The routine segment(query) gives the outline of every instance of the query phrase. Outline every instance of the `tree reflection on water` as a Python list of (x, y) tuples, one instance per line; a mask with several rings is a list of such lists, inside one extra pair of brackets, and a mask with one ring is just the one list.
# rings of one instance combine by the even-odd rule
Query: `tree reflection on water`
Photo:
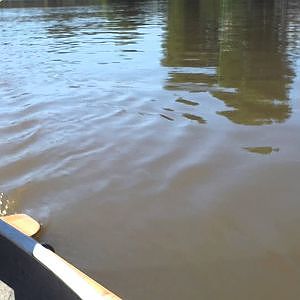
[[(260, 1), (244, 1), (217, 0), (209, 1), (191, 1), (175, 0), (168, 3), (168, 29), (164, 45), (165, 53), (162, 64), (167, 67), (178, 68), (169, 72), (169, 78), (166, 85), (166, 89), (194, 92), (205, 92), (209, 91), (212, 95), (226, 104), (227, 109), (218, 113), (235, 123), (249, 125), (256, 125), (269, 124), (275, 122), (283, 122), (289, 118), (291, 111), (289, 100), (289, 86), (292, 82), (295, 74), (288, 52), (289, 43), (288, 36), (291, 30), (285, 17), (289, 8), (286, 1), (279, 2), (266, 0)], [(193, 72), (189, 73), (184, 70), (188, 67), (193, 68)]]

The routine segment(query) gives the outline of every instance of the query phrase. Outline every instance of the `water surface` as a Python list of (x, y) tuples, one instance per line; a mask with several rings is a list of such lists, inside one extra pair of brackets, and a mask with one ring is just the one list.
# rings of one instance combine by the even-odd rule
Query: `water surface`
[(184, 0), (104, 1), (52, 1), (5, 1), (0, 3), (0, 191), (8, 195), (9, 207), (2, 207), (0, 212), (28, 212), (43, 223), (43, 230), (39, 238), (53, 245), (57, 252), (126, 299), (262, 299), (300, 299), (300, 243), (298, 238), (300, 223), (300, 151), (299, 125), (300, 75), (300, 5), (298, 0), (274, 0), (252, 1), (211, 0), (193, 1)]

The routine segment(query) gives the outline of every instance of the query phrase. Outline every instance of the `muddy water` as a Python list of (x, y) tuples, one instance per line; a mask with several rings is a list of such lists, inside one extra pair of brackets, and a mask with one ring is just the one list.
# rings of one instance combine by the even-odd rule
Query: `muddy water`
[(28, 212), (43, 223), (43, 230), (39, 238), (52, 244), (59, 253), (126, 299), (273, 299), (300, 299), (300, 241), (299, 237), (300, 217), (300, 122), (300, 6), (298, 0), (231, 1), (221, 0), (183, 1), (102, 1), (87, 3), (57, 1), (33, 2), (3, 1), (0, 10), (0, 191), (7, 194), (9, 202), (2, 210)]

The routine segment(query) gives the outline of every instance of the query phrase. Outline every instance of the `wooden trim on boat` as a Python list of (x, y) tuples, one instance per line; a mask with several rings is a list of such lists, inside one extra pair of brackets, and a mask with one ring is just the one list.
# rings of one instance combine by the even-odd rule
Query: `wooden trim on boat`
[(81, 299), (86, 300), (121, 300), (121, 299), (89, 277), (85, 274), (63, 259), (50, 250), (47, 249), (40, 244), (36, 244), (33, 250), (33, 255), (44, 265), (50, 270), (58, 277), (76, 293)]

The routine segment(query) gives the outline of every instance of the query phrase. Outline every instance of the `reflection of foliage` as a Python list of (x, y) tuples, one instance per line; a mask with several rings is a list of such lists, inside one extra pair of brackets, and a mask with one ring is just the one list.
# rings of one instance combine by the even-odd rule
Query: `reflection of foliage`
[(200, 124), (205, 124), (206, 122), (202, 117), (195, 115), (187, 113), (184, 113), (183, 116), (184, 117), (188, 119), (193, 121), (197, 121)]
[(259, 97), (260, 95), (251, 94), (249, 90), (236, 93), (225, 93), (217, 92), (213, 95), (218, 98), (223, 100), (227, 105), (235, 110), (230, 110), (217, 113), (226, 117), (235, 123), (239, 124), (252, 125), (257, 125), (270, 124), (273, 122), (282, 122), (288, 118), (290, 113), (290, 108), (285, 102), (281, 103), (280, 102), (276, 103), (271, 100), (265, 100)]
[(275, 152), (279, 152), (280, 150), (279, 148), (275, 148), (268, 146), (264, 146), (266, 147), (246, 147), (242, 148), (249, 152), (252, 153), (260, 154), (265, 155), (271, 154), (271, 153)]
[[(139, 36), (138, 27), (144, 24), (145, 18), (145, 12), (149, 13), (151, 10), (145, 10), (145, 6), (147, 5), (147, 1), (143, 2), (139, 1), (103, 0), (98, 1), (94, 0), (89, 0), (85, 3), (86, 7), (90, 4), (96, 4), (99, 6), (99, 10), (95, 10), (81, 9), (74, 13), (73, 8), (63, 10), (54, 14), (47, 14), (43, 17), (48, 21), (52, 21), (48, 28), (48, 34), (55, 38), (74, 37), (78, 35), (77, 40), (79, 43), (81, 34), (88, 34), (90, 35), (97, 34), (101, 31), (113, 34), (117, 44), (124, 45), (135, 43), (136, 40)], [(80, 5), (82, 0), (72, 0), (59, 0), (63, 6), (74, 2)], [(85, 19), (86, 21), (78, 27), (78, 19)], [(52, 3), (53, 7), (57, 0), (50, 0), (48, 4)]]
[(181, 66), (185, 67), (192, 66), (215, 66), (217, 58), (218, 46), (217, 39), (218, 41), (218, 7), (219, 0), (198, 1), (173, 0), (168, 2), (168, 36), (164, 46), (166, 52), (162, 64), (168, 66)]
[(5, 1), (5, 6), (10, 7), (50, 7), (69, 6), (85, 5), (90, 4), (97, 4), (99, 0), (41, 0), (19, 0), (17, 1)]
[[(200, 86), (210, 92), (219, 99), (225, 102), (228, 107), (234, 109), (218, 113), (239, 124), (255, 125), (268, 124), (275, 122), (282, 122), (290, 116), (290, 108), (288, 102), (288, 87), (294, 75), (287, 57), (287, 28), (285, 19), (286, 9), (286, 0), (278, 2), (274, 0), (255, 0), (235, 1), (231, 0), (195, 1), (174, 0), (169, 2), (168, 27), (168, 34), (164, 44), (165, 54), (162, 64), (169, 67), (179, 67), (175, 72), (171, 70), (166, 88), (171, 89), (195, 92)], [(207, 67), (216, 68), (216, 72), (207, 74), (202, 70)], [(235, 90), (231, 93), (221, 92), (222, 88)], [(194, 67), (192, 74), (185, 71), (186, 67)]]
[(220, 48), (220, 52), (218, 72), (218, 82), (221, 86), (228, 87), (234, 87), (239, 91), (235, 94), (226, 94), (214, 93), (214, 95), (225, 102), (230, 107), (236, 110), (223, 112), (221, 114), (227, 117), (231, 120), (237, 123), (251, 125), (268, 124), (274, 122), (281, 122), (289, 117), (290, 109), (286, 101), (288, 98), (288, 91), (287, 87), (293, 74), (289, 66), (285, 52), (286, 43), (278, 28), (284, 27), (284, 21), (281, 16), (277, 13), (276, 7), (273, 1), (266, 0), (252, 3), (246, 12), (239, 3), (231, 1), (224, 0), (222, 8)]

